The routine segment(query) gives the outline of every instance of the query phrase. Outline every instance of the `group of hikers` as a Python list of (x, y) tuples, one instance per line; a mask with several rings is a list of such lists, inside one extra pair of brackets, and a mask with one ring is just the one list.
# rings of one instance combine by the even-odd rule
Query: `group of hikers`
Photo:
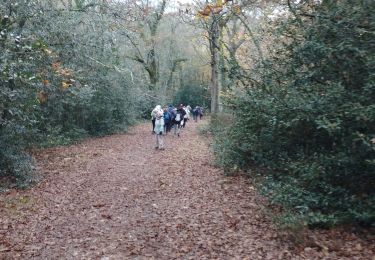
[(156, 142), (155, 149), (165, 150), (164, 143), (162, 136), (170, 132), (174, 128), (174, 135), (180, 136), (181, 128), (185, 128), (186, 125), (192, 114), (194, 122), (198, 122), (198, 118), (202, 119), (204, 111), (202, 107), (196, 106), (193, 110), (189, 105), (185, 106), (181, 103), (178, 107), (170, 106), (162, 108), (159, 104), (154, 108), (151, 113), (152, 121), (152, 132), (156, 137)]

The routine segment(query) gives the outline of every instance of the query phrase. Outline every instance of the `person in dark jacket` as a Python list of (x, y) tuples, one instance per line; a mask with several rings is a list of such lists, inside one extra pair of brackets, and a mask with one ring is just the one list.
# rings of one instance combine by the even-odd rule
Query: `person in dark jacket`
[(168, 134), (166, 133), (170, 132), (172, 121), (172, 116), (171, 114), (166, 107), (163, 109), (164, 115), (163, 113), (164, 121), (164, 134)]
[(174, 120), (173, 119), (174, 130), (174, 134), (178, 134), (176, 135), (180, 136), (180, 130), (184, 121), (184, 117), (186, 113), (184, 109), (182, 103), (176, 111), (176, 114)]

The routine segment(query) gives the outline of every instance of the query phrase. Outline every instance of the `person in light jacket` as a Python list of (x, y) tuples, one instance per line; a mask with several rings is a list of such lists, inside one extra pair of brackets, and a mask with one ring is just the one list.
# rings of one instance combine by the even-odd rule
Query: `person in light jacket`
[(154, 130), (156, 138), (156, 142), (155, 149), (163, 150), (165, 149), (164, 145), (164, 141), (162, 136), (164, 131), (164, 119), (163, 115), (164, 115), (163, 111), (160, 105), (157, 105), (153, 110), (151, 114), (153, 118), (154, 116), (155, 118), (155, 125)]

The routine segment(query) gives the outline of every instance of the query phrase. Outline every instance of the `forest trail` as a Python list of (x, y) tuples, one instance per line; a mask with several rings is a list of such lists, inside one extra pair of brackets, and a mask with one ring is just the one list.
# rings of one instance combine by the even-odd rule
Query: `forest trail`
[[(151, 133), (150, 124), (143, 124), (132, 128), (129, 133), (88, 140), (74, 146), (53, 148), (37, 152), (38, 167), (45, 177), (41, 183), (27, 191), (12, 191), (0, 197), (0, 259), (188, 259), (318, 259), (326, 257), (330, 259), (351, 259), (356, 256), (371, 255), (370, 246), (356, 238), (350, 242), (350, 254), (339, 246), (339, 252), (317, 245), (291, 251), (288, 243), (283, 241), (272, 225), (263, 206), (266, 202), (257, 195), (253, 187), (243, 177), (225, 177), (220, 170), (212, 165), (213, 158), (208, 145), (210, 139), (199, 134), (198, 127), (208, 123), (203, 121), (196, 123), (190, 122), (179, 137), (170, 134), (165, 137), (166, 151), (154, 150), (154, 137)], [(351, 249), (359, 246), (357, 254)]]

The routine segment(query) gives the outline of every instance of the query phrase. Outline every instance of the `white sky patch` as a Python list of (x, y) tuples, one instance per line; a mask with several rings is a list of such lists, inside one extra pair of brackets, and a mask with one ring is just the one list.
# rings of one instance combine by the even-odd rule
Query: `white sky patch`
[(190, 0), (170, 0), (167, 6), (167, 11), (174, 11), (179, 10), (177, 9), (183, 5), (188, 4), (193, 2)]
[(183, 4), (187, 4), (195, 2), (191, 0), (177, 0), (179, 1), (175, 1), (180, 3)]

